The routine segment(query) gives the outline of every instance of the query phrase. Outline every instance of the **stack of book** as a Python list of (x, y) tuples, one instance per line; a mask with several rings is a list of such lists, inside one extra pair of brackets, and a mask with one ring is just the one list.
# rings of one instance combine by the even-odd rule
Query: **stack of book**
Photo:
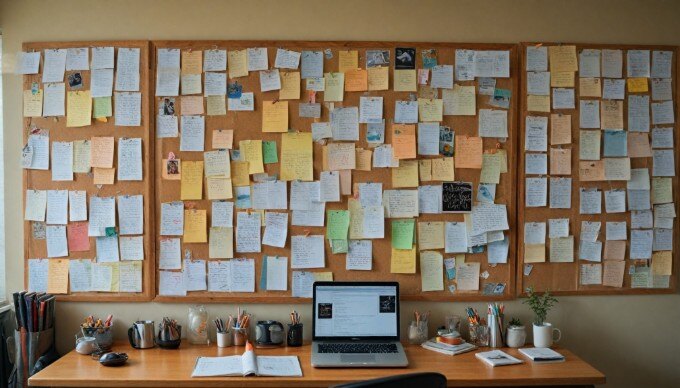
[(433, 338), (423, 343), (421, 346), (426, 349), (449, 355), (454, 355), (467, 352), (476, 349), (476, 346), (469, 343), (464, 342), (460, 344), (456, 345), (452, 345), (440, 342), (437, 342), (435, 338)]

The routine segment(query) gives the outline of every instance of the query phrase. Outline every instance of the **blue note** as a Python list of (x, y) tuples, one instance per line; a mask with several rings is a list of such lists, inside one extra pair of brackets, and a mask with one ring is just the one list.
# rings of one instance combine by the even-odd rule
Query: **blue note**
[(623, 157), (627, 156), (627, 131), (604, 130), (604, 157)]

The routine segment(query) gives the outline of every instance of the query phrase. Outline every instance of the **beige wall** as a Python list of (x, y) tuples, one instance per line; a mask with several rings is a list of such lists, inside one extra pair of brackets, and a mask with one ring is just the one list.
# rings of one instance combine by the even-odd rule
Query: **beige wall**
[[(628, 0), (532, 1), (429, 1), (421, 0), (387, 1), (326, 0), (304, 1), (170, 1), (66, 1), (0, 0), (0, 29), (3, 35), (3, 45), (5, 145), (7, 290), (11, 292), (23, 288), (21, 185), (20, 154), (21, 146), (21, 78), (13, 74), (15, 53), (21, 50), (21, 42), (59, 40), (162, 39), (259, 39), (514, 42), (536, 40), (605, 43), (680, 44), (680, 1), (632, 1)], [(563, 330), (564, 344), (605, 373), (612, 387), (666, 387), (677, 386), (680, 376), (680, 294), (665, 296), (564, 297), (548, 319)], [(58, 344), (61, 351), (69, 350), (80, 319), (87, 314), (105, 315), (112, 312), (117, 318), (117, 334), (123, 339), (125, 326), (135, 318), (159, 319), (164, 315), (186, 320), (187, 304), (75, 304), (61, 303), (58, 310)], [(463, 313), (464, 303), (430, 303), (416, 308), (432, 310), (434, 322), (442, 322), (446, 313)], [(257, 316), (285, 320), (289, 306), (256, 305), (247, 307)], [(508, 303), (509, 316), (520, 316), (527, 323), (530, 318), (527, 308), (518, 301)], [(210, 314), (224, 314), (233, 306), (211, 305)], [(309, 306), (299, 307), (310, 336)], [(405, 303), (404, 311), (411, 311), (417, 304)]]

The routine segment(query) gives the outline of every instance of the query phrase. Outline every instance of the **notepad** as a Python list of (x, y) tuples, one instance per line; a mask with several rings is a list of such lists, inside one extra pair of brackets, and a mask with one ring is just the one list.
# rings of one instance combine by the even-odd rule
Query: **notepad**
[(561, 362), (565, 361), (565, 357), (559, 353), (549, 348), (540, 348), (527, 348), (519, 349), (519, 352), (533, 361), (538, 363), (542, 363)]
[(241, 356), (209, 357), (198, 357), (191, 377), (237, 376), (247, 376), (251, 375), (262, 376), (275, 376), (302, 377), (302, 373), (299, 361), (297, 356), (256, 356), (253, 351), (247, 351)]
[(494, 367), (499, 366), (519, 364), (523, 362), (522, 360), (515, 358), (504, 352), (499, 350), (491, 350), (491, 351), (476, 353), (475, 356), (479, 359), (483, 361), (487, 364)]

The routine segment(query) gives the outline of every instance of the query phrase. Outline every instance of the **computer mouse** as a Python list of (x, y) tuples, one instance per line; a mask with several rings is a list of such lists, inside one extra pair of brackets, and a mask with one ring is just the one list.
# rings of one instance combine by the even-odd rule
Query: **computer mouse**
[(125, 364), (128, 359), (128, 355), (125, 353), (119, 353), (112, 352), (102, 355), (99, 359), (100, 363), (105, 366), (119, 366)]

